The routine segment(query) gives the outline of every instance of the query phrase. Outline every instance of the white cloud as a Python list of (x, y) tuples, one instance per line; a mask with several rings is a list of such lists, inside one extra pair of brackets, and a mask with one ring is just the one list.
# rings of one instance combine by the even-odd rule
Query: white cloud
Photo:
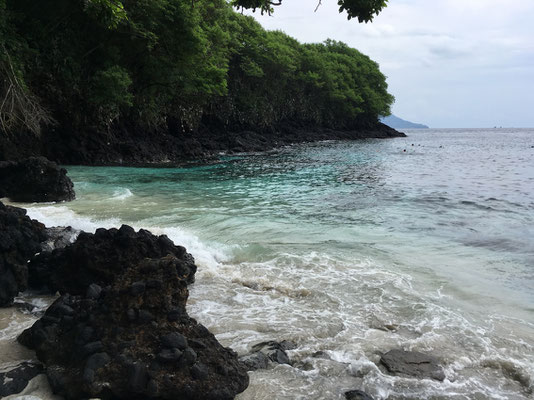
[(343, 41), (365, 53), (378, 62), (388, 79), (390, 90), (397, 99), (393, 109), (397, 115), (434, 126), (534, 126), (534, 115), (531, 111), (534, 100), (534, 0), (389, 0), (389, 6), (370, 24), (358, 24), (355, 20), (348, 21), (337, 12), (337, 0), (324, 0), (315, 14), (315, 0), (286, 0), (275, 12), (273, 17), (254, 15), (268, 29), (280, 29), (304, 42), (319, 42), (329, 38)]

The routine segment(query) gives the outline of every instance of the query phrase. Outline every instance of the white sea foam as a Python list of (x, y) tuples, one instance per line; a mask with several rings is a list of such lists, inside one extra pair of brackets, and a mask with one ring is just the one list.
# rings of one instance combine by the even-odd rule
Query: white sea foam
[(123, 187), (116, 189), (113, 193), (112, 200), (117, 200), (121, 201), (133, 196), (133, 193), (127, 188), (121, 188)]
[[(135, 223), (131, 225), (136, 229), (146, 229), (157, 235), (165, 234), (178, 245), (184, 246), (190, 253), (194, 255), (196, 262), (204, 268), (199, 274), (213, 274), (220, 263), (228, 259), (228, 253), (235, 247), (216, 244), (209, 246), (204, 243), (195, 235), (180, 227), (166, 227), (145, 225), (139, 226)], [(123, 222), (117, 218), (105, 219), (97, 219), (80, 215), (63, 205), (51, 205), (49, 206), (31, 206), (27, 208), (27, 213), (31, 218), (36, 219), (48, 226), (71, 226), (75, 229), (93, 233), (99, 228), (117, 228), (121, 226)]]
[(36, 219), (44, 224), (48, 227), (59, 226), (70, 226), (76, 229), (88, 232), (94, 232), (100, 227), (107, 228), (118, 227), (122, 224), (119, 219), (105, 219), (101, 220), (89, 217), (81, 216), (64, 205), (51, 205), (49, 206), (30, 206), (26, 208), (28, 216), (33, 219)]

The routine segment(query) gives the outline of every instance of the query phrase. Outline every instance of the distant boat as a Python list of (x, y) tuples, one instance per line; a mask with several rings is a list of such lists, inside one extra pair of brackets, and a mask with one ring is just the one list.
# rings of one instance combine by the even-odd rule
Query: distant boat
[(385, 124), (395, 129), (427, 129), (430, 128), (426, 125), (412, 122), (404, 120), (394, 115), (391, 115), (386, 117), (381, 117), (380, 121)]

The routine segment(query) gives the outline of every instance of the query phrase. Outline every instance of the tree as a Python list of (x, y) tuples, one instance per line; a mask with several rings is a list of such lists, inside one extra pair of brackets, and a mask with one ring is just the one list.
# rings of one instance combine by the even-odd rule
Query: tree
[[(357, 18), (359, 22), (370, 22), (381, 10), (387, 6), (388, 0), (338, 0), (339, 12), (347, 12), (347, 19)], [(270, 15), (273, 11), (273, 6), (278, 6), (282, 4), (282, 0), (232, 0), (232, 5), (239, 8), (245, 9), (260, 10), (262, 14), (266, 13)], [(318, 0), (317, 8), (321, 5), (322, 0)]]
[[(280, 31), (266, 31), (254, 18), (237, 13), (230, 4), (252, 8), (263, 5), (271, 7), (276, 0), (129, 0), (44, 0), (47, 6), (33, 0), (0, 0), (0, 133), (14, 135), (24, 129), (39, 133), (40, 128), (57, 122), (55, 130), (71, 136), (85, 132), (110, 132), (116, 129), (140, 132), (171, 131), (176, 135), (193, 131), (206, 121), (215, 121), (227, 126), (274, 127), (287, 121), (297, 121), (306, 124), (340, 128), (376, 123), (378, 115), (387, 115), (393, 99), (387, 92), (387, 84), (376, 63), (343, 43), (331, 41), (314, 45), (302, 44)], [(370, 20), (386, 3), (373, 0), (339, 0), (343, 9), (363, 20)]]

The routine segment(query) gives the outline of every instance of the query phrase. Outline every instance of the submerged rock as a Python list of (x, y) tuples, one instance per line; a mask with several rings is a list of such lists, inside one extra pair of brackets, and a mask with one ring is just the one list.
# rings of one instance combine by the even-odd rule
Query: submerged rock
[(19, 342), (35, 350), (38, 358), (46, 365), (46, 372), (53, 391), (68, 399), (74, 399), (98, 397), (104, 399), (231, 399), (248, 386), (248, 374), (232, 350), (222, 347), (207, 329), (188, 316), (185, 308), (191, 269), (183, 267), (183, 260), (170, 254), (162, 258), (143, 260), (137, 264), (113, 269), (117, 275), (105, 288), (92, 284), (82, 295), (62, 295), (34, 325), (19, 337)]
[(23, 202), (38, 202), (69, 201), (75, 199), (75, 194), (72, 181), (67, 176), (67, 171), (63, 168), (58, 167), (55, 163), (50, 161), (43, 157), (32, 157), (18, 161), (0, 161), (0, 197), (7, 197), (14, 201)]
[(364, 392), (360, 390), (353, 390), (345, 393), (345, 398), (348, 400), (374, 400), (371, 396)]
[[(124, 225), (119, 229), (98, 229), (94, 234), (82, 232), (74, 243), (63, 248), (57, 248), (50, 252), (43, 253), (34, 258), (28, 266), (30, 274), (29, 281), (30, 287), (36, 289), (47, 288), (52, 294), (57, 291), (74, 295), (85, 295), (88, 288), (92, 283), (104, 287), (112, 283), (116, 277), (129, 267), (138, 264), (143, 258), (159, 258), (170, 254), (177, 258), (176, 264), (177, 272), (188, 283), (193, 283), (196, 269), (193, 257), (181, 246), (176, 246), (166, 235), (156, 236), (145, 230), (136, 231), (130, 226)], [(152, 281), (150, 275), (140, 279), (146, 287), (159, 284)], [(140, 290), (140, 286), (131, 290)], [(150, 318), (147, 314), (141, 317)]]
[(445, 380), (445, 375), (443, 369), (436, 358), (430, 355), (418, 352), (398, 350), (392, 350), (382, 356), (380, 361), (390, 373), (397, 375), (406, 375), (418, 378), (429, 378), (441, 381)]
[(45, 230), (45, 226), (26, 216), (26, 211), (19, 208), (7, 206), (0, 202), (0, 306), (5, 306), (10, 305), (17, 294), (27, 288), (28, 273), (27, 262), (35, 254), (41, 250), (40, 243), (46, 239)]
[(0, 399), (10, 395), (19, 393), (25, 389), (31, 379), (43, 372), (43, 367), (41, 364), (28, 362), (22, 362), (21, 364), (5, 372), (0, 372)]
[(280, 342), (272, 341), (262, 342), (257, 344), (252, 347), (251, 352), (240, 357), (240, 361), (245, 364), (249, 371), (268, 368), (270, 362), (281, 364), (290, 364), (290, 360), (286, 351), (297, 347), (294, 343), (285, 340)]

